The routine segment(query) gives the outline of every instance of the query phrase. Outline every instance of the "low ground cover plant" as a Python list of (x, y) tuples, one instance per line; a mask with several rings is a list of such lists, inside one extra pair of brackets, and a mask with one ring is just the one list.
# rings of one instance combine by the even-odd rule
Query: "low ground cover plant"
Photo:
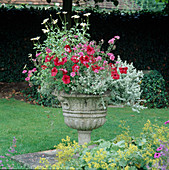
[[(56, 155), (58, 161), (54, 165), (50, 165), (46, 159), (40, 157), (40, 162), (44, 165), (36, 167), (36, 169), (40, 169), (44, 168), (51, 169), (108, 169), (123, 169), (127, 170), (148, 169), (157, 169), (163, 166), (163, 169), (167, 169), (169, 165), (168, 164), (168, 146), (169, 134), (165, 132), (168, 132), (169, 128), (165, 126), (160, 126), (153, 124), (148, 120), (146, 124), (145, 124), (139, 137), (136, 138), (129, 135), (129, 127), (125, 127), (125, 121), (122, 122), (123, 133), (110, 141), (106, 141), (102, 139), (80, 146), (74, 141), (72, 142), (68, 136), (64, 139), (62, 139), (62, 143), (58, 144), (55, 148), (59, 150)], [(94, 144), (98, 145), (92, 149), (88, 148), (88, 146)], [(157, 154), (156, 150), (161, 152)], [(169, 124), (168, 120), (165, 124)], [(78, 153), (78, 156), (74, 156)]]

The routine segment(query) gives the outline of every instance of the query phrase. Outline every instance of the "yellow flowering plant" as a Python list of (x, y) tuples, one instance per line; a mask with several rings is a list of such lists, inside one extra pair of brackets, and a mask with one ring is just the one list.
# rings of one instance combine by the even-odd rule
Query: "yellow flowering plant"
[[(169, 140), (169, 134), (166, 133), (169, 129), (168, 127), (162, 126), (161, 127), (153, 124), (148, 120), (146, 124), (145, 124), (139, 137), (135, 138), (130, 136), (129, 126), (126, 126), (125, 121), (121, 122), (122, 124), (123, 133), (112, 140), (106, 141), (102, 139), (80, 146), (75, 141), (71, 142), (69, 137), (62, 139), (62, 143), (61, 143), (56, 146), (57, 152), (56, 156), (58, 161), (53, 165), (49, 165), (48, 160), (39, 160), (46, 165), (37, 167), (36, 169), (41, 169), (45, 168), (50, 169), (97, 169), (129, 170), (146, 169), (157, 169), (156, 167), (162, 159), (161, 158), (157, 159), (155, 157), (157, 147), (161, 146), (159, 142), (163, 141), (165, 142)], [(96, 144), (94, 148), (91, 149), (87, 146)]]

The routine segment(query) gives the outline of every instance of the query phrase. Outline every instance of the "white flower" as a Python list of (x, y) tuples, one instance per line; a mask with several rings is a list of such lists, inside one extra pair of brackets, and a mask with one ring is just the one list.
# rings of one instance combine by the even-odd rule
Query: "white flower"
[(54, 19), (52, 23), (55, 24), (58, 22), (58, 19), (55, 20)]
[(87, 14), (83, 14), (83, 15), (88, 17), (88, 16), (92, 14), (90, 13), (85, 13)]
[(73, 6), (77, 6), (77, 4), (76, 3), (72, 3)]
[(65, 12), (64, 10), (63, 14), (67, 14), (66, 10)]
[(43, 23), (40, 24), (45, 24), (49, 19), (49, 18), (46, 19), (45, 20), (44, 18)]
[(49, 32), (49, 29), (42, 29), (43, 33), (45, 33)]
[(62, 12), (58, 12), (55, 14), (60, 14)]
[(39, 36), (35, 38), (31, 38), (30, 40), (32, 41), (35, 40), (39, 40), (40, 38), (40, 36)]
[(75, 15), (70, 18), (76, 18), (76, 19), (81, 17), (77, 15)]
[(54, 5), (59, 7), (60, 5), (60, 3), (54, 3), (56, 4)]
[(84, 27), (88, 24), (85, 23), (81, 23), (80, 26)]

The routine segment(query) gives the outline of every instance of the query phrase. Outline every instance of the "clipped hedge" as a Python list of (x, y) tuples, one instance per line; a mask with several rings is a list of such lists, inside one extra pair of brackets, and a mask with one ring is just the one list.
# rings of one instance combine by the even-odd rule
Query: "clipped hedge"
[(145, 73), (141, 83), (141, 90), (143, 91), (141, 95), (141, 98), (146, 100), (147, 101), (143, 104), (146, 106), (150, 108), (163, 108), (169, 106), (169, 97), (167, 97), (167, 94), (165, 86), (165, 80), (164, 80), (162, 75), (157, 71), (156, 70), (152, 70), (146, 73)]
[[(116, 50), (114, 51), (115, 55), (120, 55), (122, 60), (126, 60), (130, 63), (133, 62), (135, 67), (140, 70), (150, 69), (157, 70), (162, 74), (167, 84), (169, 84), (169, 57), (168, 59), (169, 53), (169, 25), (168, 27), (169, 18), (168, 14), (150, 12), (146, 11), (141, 11), (138, 13), (133, 14), (121, 13), (118, 11), (112, 11), (108, 13), (104, 12), (99, 12), (92, 9), (84, 9), (79, 13), (82, 17), (84, 13), (89, 12), (93, 14), (90, 16), (91, 32), (90, 30), (91, 38), (97, 41), (104, 39), (105, 41), (104, 48), (107, 48), (107, 41), (115, 35), (119, 35), (121, 37), (117, 44)], [(30, 39), (37, 36), (42, 36), (41, 40), (45, 38), (41, 30), (43, 26), (40, 23), (52, 13), (53, 18), (57, 18), (57, 10), (53, 8), (46, 10), (43, 8), (27, 8), (25, 7), (17, 9), (15, 7), (9, 8), (2, 6), (0, 8), (0, 18), (1, 22), (0, 33), (0, 55), (1, 59), (0, 66), (0, 81), (12, 82), (15, 81), (23, 81), (24, 78), (21, 72), (25, 64), (32, 65), (28, 59), (28, 54), (31, 53), (34, 55), (33, 44)]]

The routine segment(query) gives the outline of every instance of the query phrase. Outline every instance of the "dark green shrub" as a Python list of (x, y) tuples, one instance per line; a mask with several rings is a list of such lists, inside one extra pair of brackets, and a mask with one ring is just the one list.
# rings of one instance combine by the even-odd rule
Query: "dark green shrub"
[(48, 107), (61, 107), (60, 104), (60, 103), (56, 98), (55, 96), (51, 95), (52, 96), (43, 95), (39, 93), (38, 92), (38, 88), (40, 87), (36, 86), (33, 86), (26, 89), (27, 90), (22, 91), (26, 100), (32, 102), (32, 103)]
[(150, 108), (163, 108), (169, 106), (169, 97), (167, 95), (165, 84), (165, 80), (164, 80), (162, 75), (157, 71), (156, 70), (152, 70), (151, 72), (145, 73), (141, 83), (141, 88), (143, 92), (142, 93), (141, 98), (146, 100), (145, 105), (146, 106)]

